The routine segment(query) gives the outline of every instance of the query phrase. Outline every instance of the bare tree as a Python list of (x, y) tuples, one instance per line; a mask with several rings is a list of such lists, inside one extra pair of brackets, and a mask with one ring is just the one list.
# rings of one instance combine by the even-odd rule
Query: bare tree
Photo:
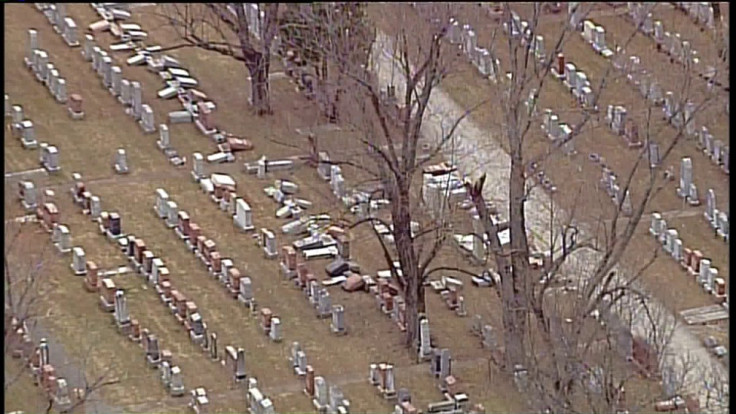
[(219, 3), (185, 4), (166, 3), (161, 5), (161, 13), (171, 27), (177, 32), (178, 39), (183, 43), (166, 47), (162, 50), (171, 50), (183, 47), (194, 47), (228, 56), (244, 63), (251, 83), (251, 103), (259, 115), (271, 113), (269, 86), (269, 75), (272, 44), (278, 31), (278, 16), (280, 3), (266, 3), (260, 6), (255, 3)]
[[(422, 125), (428, 114), (430, 96), (450, 70), (449, 62), (441, 54), (449, 20), (448, 5), (435, 5), (433, 11), (443, 23), (433, 26), (428, 33), (408, 33), (404, 23), (397, 25), (397, 32), (389, 36), (374, 32), (372, 24), (361, 10), (362, 5), (352, 4), (325, 7), (317, 13), (310, 11), (299, 16), (306, 26), (319, 15), (320, 34), (321, 54), (315, 61), (326, 62), (335, 75), (325, 78), (325, 87), (335, 87), (343, 98), (333, 100), (340, 106), (340, 120), (353, 126), (357, 133), (353, 156), (332, 157), (331, 164), (352, 167), (368, 177), (365, 183), (378, 183), (381, 189), (372, 193), (372, 197), (385, 196), (390, 202), (388, 220), (369, 212), (367, 217), (348, 223), (353, 227), (366, 224), (372, 225), (386, 262), (402, 292), (406, 303), (406, 345), (413, 346), (418, 338), (418, 316), (426, 311), (424, 286), (429, 275), (445, 268), (430, 266), (449, 238), (449, 219), (443, 215), (431, 220), (423, 209), (415, 182), (429, 161), (446, 147), (458, 125), (471, 111), (454, 121), (451, 127), (423, 149), (422, 145), (427, 143), (423, 136)], [(390, 228), (394, 246), (390, 246), (374, 228), (378, 223)], [(395, 81), (382, 90), (380, 82), (386, 71), (396, 71)], [(413, 223), (427, 224), (416, 232)], [(314, 45), (315, 41), (309, 42), (303, 39), (301, 44)], [(297, 48), (296, 42), (292, 41), (287, 46)], [(399, 270), (393, 265), (397, 260), (400, 264)]]
[[(614, 202), (611, 220), (603, 216), (591, 221), (576, 216), (575, 212), (550, 211), (552, 217), (541, 234), (550, 234), (543, 242), (548, 260), (542, 269), (529, 265), (536, 249), (528, 239), (529, 216), (526, 205), (532, 194), (530, 164), (542, 162), (549, 154), (533, 158), (528, 151), (529, 130), (535, 119), (528, 107), (528, 96), (532, 102), (542, 93), (554, 58), (572, 31), (567, 24), (553, 40), (553, 49), (539, 65), (533, 61), (531, 49), (541, 13), (541, 4), (535, 3), (528, 24), (528, 33), (521, 32), (519, 37), (508, 36), (508, 62), (504, 62), (510, 74), (504, 84), (502, 133), (510, 156), (510, 170), (508, 204), (510, 244), (503, 247), (499, 238), (500, 229), (491, 219), (483, 193), (486, 176), (466, 184), (483, 223), (489, 249), (501, 278), (506, 367), (515, 372), (520, 365), (528, 372), (537, 402), (553, 412), (610, 412), (620, 406), (616, 395), (630, 376), (622, 374), (602, 400), (593, 403), (577, 385), (583, 365), (603, 355), (604, 359), (621, 345), (617, 332), (604, 332), (604, 348), (591, 346), (599, 341), (588, 329), (592, 313), (614, 305), (628, 295), (635, 295), (641, 273), (651, 265), (656, 255), (636, 272), (621, 268), (620, 263), (648, 204), (667, 182), (662, 173), (662, 166), (676, 145), (685, 140), (687, 123), (712, 101), (710, 96), (697, 100), (696, 111), (686, 121), (682, 112), (686, 101), (695, 100), (689, 76), (678, 93), (679, 110), (672, 116), (679, 119), (672, 133), (654, 126), (653, 105), (649, 105), (644, 120), (644, 147), (631, 157), (635, 159), (634, 166), (623, 174), (620, 196)], [(663, 355), (670, 338), (660, 331), (674, 328), (659, 326), (647, 331), (649, 343), (656, 343), (654, 355)], [(563, 298), (555, 287), (555, 280), (563, 273), (572, 274), (577, 281), (576, 294)], [(649, 144), (656, 136), (668, 135), (659, 164), (652, 166), (648, 158)], [(633, 189), (635, 174), (645, 177), (639, 200), (625, 211), (626, 194)], [(573, 127), (567, 142), (584, 132), (592, 114), (585, 109), (582, 121)], [(599, 103), (601, 92), (609, 81), (610, 66), (595, 89), (595, 102)], [(515, 24), (510, 6), (505, 3), (503, 19), (510, 29)], [(586, 234), (581, 241), (572, 241), (568, 236), (573, 233)], [(650, 317), (649, 324), (656, 325), (663, 321)], [(612, 372), (614, 363), (610, 362), (604, 365)], [(637, 34), (635, 27), (626, 44)]]

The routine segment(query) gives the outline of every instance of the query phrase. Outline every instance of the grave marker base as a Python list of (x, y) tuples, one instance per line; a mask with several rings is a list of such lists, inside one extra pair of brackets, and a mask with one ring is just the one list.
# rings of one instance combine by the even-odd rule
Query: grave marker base
[(113, 312), (115, 307), (114, 303), (108, 303), (104, 297), (105, 296), (100, 296), (99, 299), (99, 304), (102, 310), (106, 312)]
[(83, 270), (81, 271), (77, 271), (74, 267), (72, 263), (70, 266), (75, 276), (83, 276), (87, 274), (87, 272), (86, 268)]
[(67, 253), (71, 252), (71, 248), (62, 249), (60, 244), (58, 243), (56, 243), (54, 244), (57, 249), (62, 255)]
[[(38, 143), (36, 140), (28, 141), (22, 138), (21, 143), (24, 149), (37, 149), (38, 147)], [(57, 170), (55, 171), (58, 171), (58, 167)]]
[(83, 111), (79, 112), (76, 112), (71, 109), (72, 108), (68, 108), (68, 112), (70, 116), (73, 120), (81, 120), (84, 118), (85, 114)]

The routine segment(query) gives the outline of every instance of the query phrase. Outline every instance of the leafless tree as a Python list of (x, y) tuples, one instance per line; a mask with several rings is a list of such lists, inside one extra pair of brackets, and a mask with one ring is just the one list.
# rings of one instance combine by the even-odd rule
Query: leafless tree
[[(29, 249), (32, 245), (30, 224), (22, 224), (7, 220), (5, 227), (4, 267), (5, 275), (5, 331), (4, 335), (5, 357), (9, 359), (14, 350), (21, 346), (22, 336), (17, 334), (17, 329), (21, 327), (26, 331), (33, 329), (39, 315), (39, 307), (43, 298), (41, 292), (47, 273), (45, 266), (50, 251), (45, 244), (40, 252)], [(14, 384), (17, 378), (6, 378), (5, 385), (5, 391)]]
[[(376, 214), (351, 222), (351, 226), (382, 224), (391, 229), (394, 246), (390, 246), (381, 235), (375, 232), (386, 262), (402, 292), (406, 303), (406, 345), (415, 345), (418, 338), (418, 315), (426, 312), (424, 286), (430, 274), (445, 269), (430, 266), (450, 236), (448, 219), (443, 216), (430, 220), (419, 199), (416, 181), (429, 161), (447, 146), (457, 126), (471, 111), (454, 121), (441, 137), (430, 141), (424, 139), (422, 125), (427, 116), (430, 96), (450, 70), (449, 62), (441, 53), (449, 19), (449, 5), (435, 5), (433, 11), (443, 23), (434, 25), (427, 33), (407, 33), (406, 24), (398, 24), (396, 33), (386, 36), (372, 30), (373, 24), (359, 9), (363, 6), (351, 3), (338, 7), (332, 6), (321, 9), (319, 25), (323, 26), (321, 57), (333, 70), (334, 75), (325, 79), (325, 87), (338, 89), (342, 98), (333, 100), (340, 106), (340, 121), (353, 126), (357, 135), (354, 147), (359, 155), (351, 157), (332, 157), (330, 164), (351, 166), (369, 178), (365, 181), (380, 184), (381, 190), (374, 193), (373, 198), (383, 194), (390, 202), (388, 218), (383, 218)], [(380, 87), (386, 72), (395, 72), (396, 76), (386, 90)], [(417, 233), (411, 228), (414, 222), (425, 224)], [(309, 24), (310, 14), (302, 14), (301, 19)], [(397, 260), (400, 264), (400, 273), (393, 265)], [(288, 47), (298, 47), (292, 40)], [(361, 22), (354, 22), (358, 15)]]
[(182, 43), (166, 47), (162, 50), (171, 50), (183, 47), (194, 47), (228, 56), (244, 63), (251, 82), (251, 103), (259, 115), (272, 113), (269, 90), (269, 75), (272, 45), (278, 30), (278, 16), (280, 3), (265, 3), (261, 5), (254, 3), (217, 3), (185, 4), (167, 3), (161, 5), (161, 14), (176, 32), (179, 39)]
[[(654, 108), (650, 105), (643, 121), (644, 147), (632, 155), (636, 160), (632, 170), (624, 172), (620, 195), (633, 190), (634, 174), (646, 175), (639, 199), (625, 212), (623, 195), (613, 205), (612, 219), (600, 218), (587, 223), (573, 211), (564, 214), (560, 210), (554, 213), (542, 234), (549, 234), (549, 239), (543, 241), (549, 260), (541, 271), (529, 264), (537, 248), (529, 241), (527, 230), (529, 219), (526, 204), (532, 195), (530, 164), (543, 162), (545, 155), (541, 158), (532, 157), (527, 150), (530, 128), (536, 120), (527, 109), (527, 101), (534, 101), (543, 92), (553, 60), (572, 32), (567, 26), (552, 41), (553, 46), (546, 60), (537, 65), (531, 56), (532, 42), (523, 42), (508, 36), (508, 62), (503, 62), (511, 76), (504, 82), (502, 135), (510, 156), (510, 170), (508, 204), (510, 244), (503, 247), (498, 236), (500, 229), (491, 219), (483, 193), (486, 176), (466, 184), (483, 223), (489, 249), (501, 278), (506, 365), (510, 372), (520, 365), (527, 369), (538, 401), (552, 412), (609, 412), (617, 406), (611, 392), (604, 408), (596, 408), (597, 404), (581, 403), (576, 379), (580, 376), (581, 366), (597, 353), (590, 353), (590, 345), (596, 342), (586, 330), (593, 312), (604, 306), (610, 307), (637, 289), (637, 280), (655, 257), (638, 271), (622, 271), (620, 261), (630, 242), (648, 204), (667, 185), (661, 167), (675, 146), (685, 139), (685, 120), (681, 109), (673, 116), (681, 119), (673, 134), (665, 128), (654, 127)], [(556, 279), (566, 267), (569, 274), (580, 280), (575, 294), (563, 299), (554, 287)], [(648, 158), (648, 145), (656, 136), (668, 135), (659, 164), (651, 167)], [(649, 340), (657, 343), (657, 355), (667, 346), (669, 338), (663, 337), (661, 326), (649, 331)], [(688, 101), (695, 100), (689, 77), (678, 92), (680, 108)], [(541, 5), (536, 2), (528, 19), (530, 37), (534, 36), (541, 14)], [(566, 140), (572, 140), (583, 132), (592, 114), (583, 110), (583, 120), (571, 128), (573, 132)], [(599, 100), (602, 91), (610, 81), (610, 66), (594, 90), (596, 103), (603, 108)], [(513, 5), (505, 4), (503, 21), (510, 26), (514, 24), (511, 17)], [(618, 346), (615, 333), (607, 333), (608, 353)], [(711, 102), (710, 96), (697, 100), (695, 115)], [(567, 236), (578, 231), (586, 237), (573, 243)], [(637, 34), (634, 27), (626, 44)], [(564, 301), (564, 311), (556, 304)], [(585, 269), (578, 268), (584, 261)]]

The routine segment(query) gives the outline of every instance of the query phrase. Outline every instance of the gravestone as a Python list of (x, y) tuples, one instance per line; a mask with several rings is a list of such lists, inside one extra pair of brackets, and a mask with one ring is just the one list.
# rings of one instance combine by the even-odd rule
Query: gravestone
[(270, 230), (263, 228), (265, 229), (261, 229), (261, 242), (265, 257), (269, 259), (274, 259), (278, 257), (278, 253), (274, 234)]
[(117, 174), (125, 174), (129, 173), (129, 169), (127, 163), (127, 155), (125, 149), (119, 148), (116, 152), (115, 160), (114, 165), (114, 169)]
[(331, 331), (335, 334), (339, 335), (343, 335), (347, 333), (345, 326), (344, 319), (344, 307), (341, 305), (334, 305), (332, 308), (332, 320), (330, 325)]
[(166, 226), (172, 229), (177, 226), (178, 222), (178, 204), (170, 200), (166, 202), (166, 210), (167, 214), (166, 219)]
[(328, 395), (327, 384), (324, 378), (320, 376), (316, 376), (314, 381), (315, 385), (315, 398), (312, 400), (313, 404), (318, 411), (319, 412), (323, 412), (326, 410), (328, 402)]
[(170, 146), (170, 140), (169, 129), (166, 124), (161, 124), (159, 127), (159, 138), (157, 141), (157, 146), (162, 150), (167, 150)]
[(140, 120), (142, 113), (142, 93), (141, 84), (136, 81), (131, 81), (131, 100), (129, 114), (134, 117), (135, 120)]
[(141, 105), (140, 124), (142, 128), (145, 133), (152, 133), (156, 131), (153, 109), (147, 104)]
[(692, 162), (689, 157), (685, 157), (681, 159), (680, 178), (679, 186), (677, 190), (678, 197), (685, 198), (689, 195), (690, 187), (692, 180)]
[(186, 393), (185, 389), (180, 368), (177, 366), (171, 367), (171, 375), (168, 389), (171, 396), (176, 397), (182, 396)]
[(191, 174), (195, 182), (199, 182), (203, 178), (205, 177), (204, 168), (204, 158), (201, 153), (197, 152), (193, 153), (192, 169)]
[(59, 78), (56, 82), (55, 90), (53, 92), (55, 98), (57, 102), (63, 104), (68, 102), (67, 96), (66, 81), (64, 78)]
[(126, 79), (121, 79), (119, 92), (118, 101), (126, 107), (130, 105), (132, 101), (132, 87), (130, 81)]
[(34, 53), (38, 48), (38, 32), (34, 29), (28, 29), (28, 45), (26, 50), (26, 54), (24, 58), (24, 63), (27, 68), (31, 68), (33, 63), (34, 57)]
[(274, 316), (271, 320), (271, 328), (269, 334), (270, 339), (274, 342), (281, 342), (283, 338), (281, 331), (281, 325), (280, 318)]
[(120, 66), (112, 66), (110, 70), (110, 84), (109, 91), (114, 97), (118, 97), (121, 93), (121, 89), (122, 73)]
[(419, 325), (420, 338), (418, 358), (421, 361), (425, 361), (431, 358), (432, 354), (432, 349), (430, 339), (430, 334), (429, 323), (428, 319), (424, 318), (420, 320)]
[[(234, 217), (233, 217), (236, 227), (244, 231), (250, 231), (254, 230), (254, 226), (252, 222), (252, 213), (251, 209), (249, 205), (245, 200), (241, 198), (237, 198), (235, 202), (236, 209), (236, 213)], [(266, 255), (270, 254), (267, 250)], [(268, 242), (266, 239), (266, 245)]]
[(329, 293), (326, 289), (322, 289), (319, 295), (319, 298), (317, 303), (316, 312), (318, 318), (329, 318), (331, 315), (331, 298)]
[(59, 160), (59, 153), (58, 149), (54, 146), (48, 146), (46, 149), (45, 163), (44, 166), (49, 173), (55, 173), (60, 171)]

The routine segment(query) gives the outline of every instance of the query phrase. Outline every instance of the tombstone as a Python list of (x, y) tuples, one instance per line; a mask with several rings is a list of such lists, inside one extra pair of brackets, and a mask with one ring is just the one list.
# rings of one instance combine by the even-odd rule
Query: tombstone
[(57, 241), (56, 246), (60, 253), (64, 254), (71, 251), (71, 236), (68, 227), (64, 225), (57, 225), (55, 228), (56, 231), (58, 231), (58, 237)]
[(37, 50), (36, 53), (36, 64), (35, 68), (36, 78), (39, 82), (44, 82), (47, 77), (48, 73), (48, 67), (49, 59), (47, 51)]
[(132, 101), (132, 87), (130, 81), (126, 79), (121, 79), (119, 85), (118, 95), (117, 97), (118, 101), (126, 107), (130, 105)]
[(145, 356), (147, 362), (150, 367), (157, 367), (161, 363), (162, 359), (161, 352), (159, 347), (158, 338), (154, 335), (149, 335), (148, 339), (145, 343), (146, 347), (145, 348), (146, 352)]
[(696, 282), (700, 285), (704, 284), (710, 272), (711, 261), (708, 259), (701, 259), (699, 262), (699, 267), (696, 279)]
[(167, 202), (170, 201), (168, 194), (163, 188), (157, 188), (156, 191), (156, 203), (154, 207), (154, 210), (160, 219), (165, 219), (168, 217), (168, 207)]
[(116, 152), (115, 160), (114, 165), (114, 169), (117, 174), (125, 174), (129, 173), (129, 169), (127, 163), (127, 157), (125, 149), (119, 148)]
[(180, 368), (177, 366), (171, 367), (171, 375), (169, 384), (168, 388), (170, 396), (177, 397), (185, 395), (185, 389)]
[(678, 238), (674, 240), (674, 242), (673, 247), (671, 255), (674, 260), (678, 262), (682, 260), (683, 256), (683, 250), (682, 239)]
[(718, 276), (718, 269), (714, 267), (710, 267), (705, 279), (703, 287), (707, 294), (708, 293), (712, 293), (714, 289), (714, 283), (716, 278), (717, 280)]
[(34, 183), (29, 181), (24, 181), (18, 184), (21, 186), (22, 198), (21, 202), (24, 208), (29, 211), (35, 210), (38, 206), (37, 201), (36, 189)]
[(430, 334), (429, 323), (428, 319), (425, 318), (420, 320), (419, 324), (420, 332), (420, 340), (418, 358), (421, 361), (425, 361), (431, 358), (432, 354), (432, 349), (430, 339)]
[(249, 307), (254, 303), (254, 298), (252, 286), (252, 282), (250, 277), (244, 277), (240, 279), (238, 289), (238, 300), (244, 304)]
[(204, 166), (204, 158), (201, 153), (195, 152), (193, 155), (192, 169), (191, 174), (195, 182), (199, 182), (203, 178), (205, 177)]
[(234, 376), (236, 382), (245, 380), (247, 376), (245, 368), (245, 352), (243, 348), (237, 348), (237, 355), (235, 371)]
[(660, 213), (658, 212), (653, 212), (651, 216), (651, 219), (649, 231), (650, 234), (656, 237), (658, 237), (660, 233), (662, 230), (660, 226), (661, 225), (662, 217)]
[(625, 131), (625, 127), (627, 118), (627, 110), (622, 106), (615, 106), (614, 109), (613, 118), (612, 122), (611, 127), (614, 132), (619, 135), (623, 135)]
[(576, 77), (576, 66), (571, 63), (566, 63), (564, 70), (564, 83), (569, 89), (573, 88)]
[(166, 124), (161, 124), (159, 127), (159, 138), (157, 141), (157, 146), (162, 150), (167, 150), (170, 146), (170, 140), (169, 129)]
[(112, 74), (111, 69), (113, 65), (111, 57), (105, 56), (102, 61), (100, 68), (100, 73), (102, 80), (103, 87), (109, 89), (112, 85)]
[(678, 197), (685, 198), (689, 195), (690, 190), (690, 186), (692, 183), (692, 162), (689, 157), (685, 157), (681, 159), (680, 178), (679, 186), (677, 190)]
[(669, 91), (665, 93), (664, 102), (664, 106), (663, 110), (665, 114), (665, 118), (670, 122), (676, 111), (676, 104), (673, 92)]
[(26, 50), (26, 54), (24, 58), (24, 62), (27, 68), (30, 68), (32, 65), (34, 57), (34, 53), (38, 48), (38, 32), (34, 29), (28, 29), (28, 45)]
[(217, 343), (217, 336), (214, 332), (210, 334), (209, 344), (210, 358), (213, 360), (217, 360), (219, 359)]
[(265, 257), (268, 259), (274, 259), (278, 257), (278, 253), (274, 234), (270, 230), (263, 228), (265, 229), (261, 229), (261, 242)]
[(347, 333), (344, 321), (344, 307), (341, 305), (334, 305), (332, 308), (332, 320), (330, 325), (331, 331), (335, 334), (339, 335), (343, 335)]
[(331, 298), (329, 293), (326, 289), (322, 289), (319, 294), (317, 303), (316, 312), (318, 318), (329, 318), (331, 315)]
[(297, 376), (302, 376), (306, 375), (307, 367), (307, 358), (305, 352), (301, 350), (296, 352), (296, 364), (294, 367), (294, 371)]
[(161, 372), (161, 380), (165, 388), (169, 389), (168, 388), (171, 381), (171, 368), (169, 362), (165, 361), (163, 361), (160, 368)]
[[(178, 223), (178, 205), (173, 201), (170, 200), (166, 202), (166, 212), (167, 210), (166, 225), (167, 227), (172, 229), (176, 227)], [(191, 229), (191, 224), (190, 227)]]
[(73, 257), (71, 267), (75, 275), (80, 276), (86, 275), (87, 272), (86, 267), (86, 258), (84, 249), (81, 247), (75, 247), (72, 249)]
[(385, 399), (392, 399), (396, 397), (396, 395), (394, 369), (393, 365), (387, 363), (385, 366), (383, 386), (381, 387), (381, 391)]
[(272, 341), (277, 343), (282, 341), (283, 337), (281, 331), (281, 325), (280, 318), (276, 317), (272, 317), (271, 322), (271, 327), (269, 333), (269, 337)]
[(68, 110), (69, 116), (74, 120), (79, 120), (83, 119), (85, 114), (82, 108), (83, 98), (78, 94), (71, 94), (69, 98)]
[(123, 290), (118, 290), (115, 292), (114, 303), (114, 317), (118, 330), (127, 336), (130, 325), (130, 317), (129, 312), (127, 306), (127, 298), (125, 298)]
[[(249, 205), (245, 200), (241, 198), (237, 198), (235, 202), (236, 209), (236, 213), (233, 219), (237, 228), (241, 229), (243, 231), (251, 231), (255, 228), (252, 222), (252, 213), (251, 209)], [(269, 255), (268, 250), (265, 254)], [(275, 245), (275, 241), (271, 243)]]
[(720, 212), (717, 217), (716, 234), (720, 237), (728, 241), (729, 235), (729, 229), (728, 214), (725, 212)]
[(441, 380), (452, 374), (451, 367), (452, 359), (450, 355), (450, 351), (447, 349), (442, 349), (440, 353), (440, 370), (439, 375)]
[[(131, 98), (129, 114), (134, 117), (135, 121), (141, 119), (142, 111), (142, 95), (141, 84), (136, 81), (131, 81)], [(151, 118), (151, 124), (153, 121)]]
[(325, 410), (328, 403), (328, 395), (327, 384), (324, 378), (320, 376), (316, 376), (314, 382), (315, 386), (313, 404), (318, 411), (322, 412)]
[(141, 105), (140, 121), (139, 121), (142, 128), (145, 133), (152, 133), (156, 130), (153, 110), (148, 104)]

